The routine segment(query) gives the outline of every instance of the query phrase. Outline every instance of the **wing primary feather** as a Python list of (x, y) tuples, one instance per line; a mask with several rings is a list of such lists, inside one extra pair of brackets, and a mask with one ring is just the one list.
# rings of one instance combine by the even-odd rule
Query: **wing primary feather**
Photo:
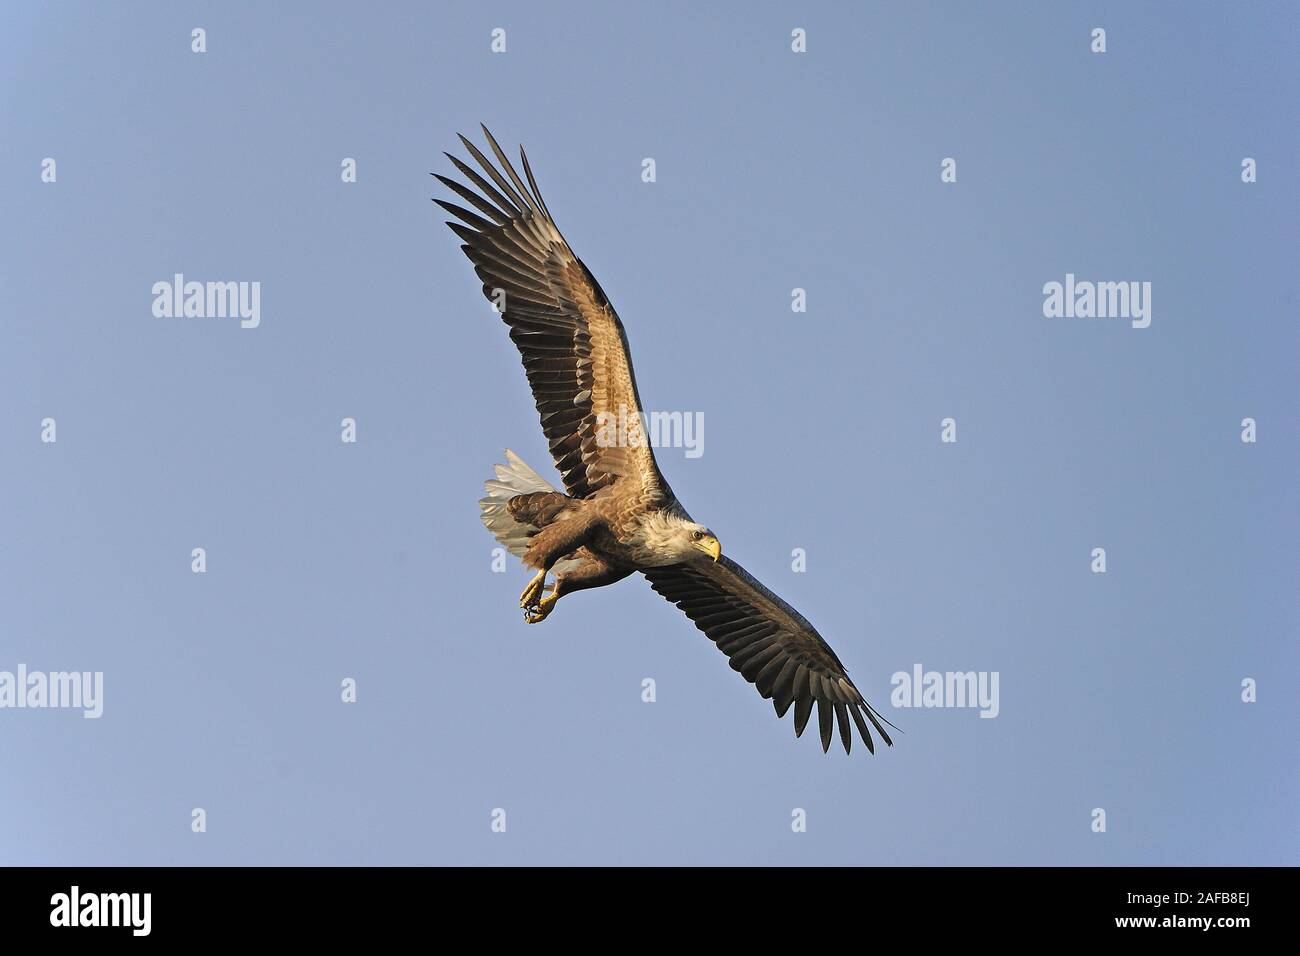
[[(864, 702), (863, 706), (869, 719), (887, 746), (893, 746), (892, 740), (888, 734), (881, 725), (880, 721), (884, 720), (885, 724), (890, 722), (876, 713), (872, 707)], [(896, 730), (900, 729), (891, 723), (890, 726)]]
[(456, 204), (439, 199), (434, 199), (435, 203), (450, 213), (481, 232), (493, 228), (492, 225), (482, 218)]
[(830, 701), (824, 697), (818, 699), (818, 716), (820, 736), (823, 752), (828, 752), (832, 735), (832, 706)]
[(799, 664), (791, 658), (786, 658), (782, 668), (772, 683), (772, 691), (778, 705), (778, 716), (783, 717), (794, 697), (793, 690), (793, 678)]
[(499, 209), (471, 189), (448, 177), (438, 174), (434, 174), (437, 180), (473, 205), (500, 225), (509, 222), (509, 218)]
[(801, 698), (809, 696), (809, 670), (805, 665), (799, 664), (793, 680), (793, 685), (792, 692), (796, 698)]
[(874, 746), (870, 732), (861, 714), (858, 706), (853, 706), (850, 711), (858, 729), (861, 737), (869, 753), (874, 754)]
[(811, 714), (812, 704), (812, 697), (801, 697), (796, 701), (794, 714), (795, 730), (796, 737), (801, 737)]
[(837, 701), (834, 706), (835, 712), (840, 738), (846, 754), (851, 752), (852, 735), (849, 722), (846, 704)]
[(523, 199), (516, 194), (513, 188), (491, 161), (470, 141), (462, 135), (458, 134), (465, 147), (503, 193), (510, 198), (512, 204), (522, 217), (524, 210), (532, 208)]
[(506, 155), (485, 125), (480, 124), (489, 144), (502, 167), (515, 185), (522, 200), (535, 211), (540, 212), (535, 202), (529, 202), (530, 195), (528, 190), (525, 186)]
[(774, 709), (779, 720), (784, 717), (794, 700), (793, 695), (785, 694), (774, 694), (773, 701)]
[(777, 655), (770, 661), (756, 674), (754, 682), (761, 696), (766, 699), (772, 696), (776, 678), (788, 662), (784, 657)]
[(551, 215), (533, 175), (526, 153), (521, 144), (520, 151), (521, 160), (525, 174), (532, 189), (533, 196), (547, 219), (554, 223), (554, 219)]
[[(444, 153), (457, 169), (480, 189), (488, 199), (496, 203), (509, 219), (514, 219), (521, 215), (521, 211), (477, 172), (453, 154)], [(478, 152), (462, 134), (461, 139), (474, 154)]]

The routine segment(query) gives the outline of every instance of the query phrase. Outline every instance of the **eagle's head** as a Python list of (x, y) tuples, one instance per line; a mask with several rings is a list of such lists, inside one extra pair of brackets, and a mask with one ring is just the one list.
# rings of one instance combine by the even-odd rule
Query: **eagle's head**
[(674, 530), (670, 546), (682, 562), (703, 560), (705, 556), (715, 562), (719, 560), (721, 553), (721, 547), (717, 538), (707, 527), (687, 520)]
[(699, 558), (699, 554), (707, 555), (712, 561), (717, 562), (721, 555), (721, 546), (716, 536), (706, 527), (697, 524), (692, 527), (690, 534), (691, 547), (695, 550), (691, 557)]
[(652, 512), (643, 519), (639, 529), (640, 545), (654, 559), (647, 563), (657, 566), (701, 561), (707, 558), (715, 562), (721, 557), (721, 547), (717, 538), (707, 527), (691, 520), (683, 515), (664, 510)]

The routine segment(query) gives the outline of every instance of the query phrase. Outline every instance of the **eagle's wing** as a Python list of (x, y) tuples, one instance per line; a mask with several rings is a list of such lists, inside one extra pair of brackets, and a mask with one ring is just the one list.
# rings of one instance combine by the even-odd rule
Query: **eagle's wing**
[(850, 714), (869, 752), (875, 753), (868, 720), (889, 747), (893, 743), (881, 723), (890, 723), (865, 702), (832, 649), (805, 618), (725, 555), (720, 560), (642, 569), (653, 589), (678, 606), (727, 656), (731, 667), (756, 686), (763, 698), (772, 699), (778, 717), (783, 717), (793, 702), (796, 737), (802, 734), (816, 701), (823, 751), (830, 749), (833, 713), (846, 754), (851, 746)]
[(520, 151), (527, 187), (489, 132), (482, 128), (502, 169), (498, 168), (463, 135), (460, 140), (491, 181), (454, 156), (446, 155), (477, 191), (442, 175), (436, 177), (483, 216), (452, 203), (434, 200), (464, 223), (446, 223), (465, 243), (462, 247), (483, 282), (484, 295), (497, 306), (520, 353), (552, 456), (570, 496), (587, 497), (619, 478), (629, 478), (646, 493), (672, 496), (657, 467), (642, 426), (640, 403), (623, 325), (590, 271), (575, 255), (555, 225), (538, 190), (526, 156)]

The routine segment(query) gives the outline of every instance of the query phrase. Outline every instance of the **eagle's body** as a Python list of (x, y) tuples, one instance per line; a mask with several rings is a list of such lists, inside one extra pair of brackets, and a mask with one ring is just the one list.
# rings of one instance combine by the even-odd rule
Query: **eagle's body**
[[(796, 735), (801, 734), (816, 702), (823, 750), (829, 748), (834, 722), (847, 752), (851, 744), (850, 716), (869, 750), (875, 750), (867, 722), (890, 744), (881, 719), (850, 682), (839, 659), (807, 620), (722, 553), (715, 534), (691, 519), (662, 476), (641, 426), (641, 407), (623, 325), (593, 276), (573, 253), (549, 214), (521, 149), (527, 187), (485, 127), (499, 169), (464, 137), (460, 139), (489, 179), (449, 154), (449, 158), (478, 191), (443, 176), (437, 178), (479, 211), (437, 201), (466, 225), (450, 222), (518, 349), (564, 490), (557, 490), (510, 451), (480, 503), (485, 524), (504, 546), (538, 572), (519, 598), (529, 624), (545, 620), (563, 594), (613, 583), (639, 570), (656, 590), (678, 606), (726, 653), (732, 666), (773, 702), (779, 717), (794, 705)], [(616, 416), (627, 425), (612, 442), (607, 424)], [(556, 575), (547, 593), (546, 574)]]

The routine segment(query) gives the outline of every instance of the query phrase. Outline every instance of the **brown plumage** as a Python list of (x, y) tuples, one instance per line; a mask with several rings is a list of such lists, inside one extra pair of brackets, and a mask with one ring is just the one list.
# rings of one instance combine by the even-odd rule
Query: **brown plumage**
[[(796, 735), (801, 735), (816, 704), (821, 745), (828, 750), (836, 726), (845, 752), (851, 749), (853, 725), (869, 750), (875, 752), (870, 727), (891, 745), (882, 717), (864, 701), (833, 651), (807, 620), (721, 552), (715, 535), (689, 517), (663, 478), (643, 429), (640, 402), (623, 325), (598, 283), (561, 235), (538, 189), (525, 153), (519, 151), (526, 184), (487, 130), (483, 129), (496, 165), (464, 136), (461, 141), (482, 172), (447, 154), (468, 185), (440, 175), (436, 177), (469, 206), (435, 200), (461, 222), (449, 222), (518, 348), (549, 448), (565, 489), (560, 493), (510, 451), (480, 503), (485, 524), (505, 547), (539, 572), (520, 596), (529, 624), (545, 620), (562, 594), (610, 584), (640, 570), (656, 591), (678, 606), (726, 654), (730, 663), (783, 716), (793, 705)], [(614, 420), (626, 428), (614, 443), (603, 425)], [(547, 572), (555, 573), (554, 585), (545, 585)]]

